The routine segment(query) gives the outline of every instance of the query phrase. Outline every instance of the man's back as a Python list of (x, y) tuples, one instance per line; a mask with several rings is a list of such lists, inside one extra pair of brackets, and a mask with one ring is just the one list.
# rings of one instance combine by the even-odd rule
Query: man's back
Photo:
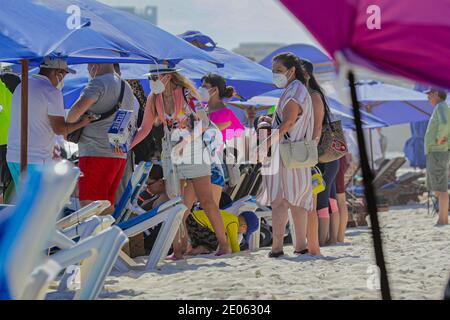
[[(31, 164), (39, 164), (52, 159), (54, 145), (56, 136), (52, 129), (48, 116), (59, 116), (64, 117), (64, 109), (62, 93), (52, 85), (50, 81), (47, 77), (40, 75), (35, 75), (29, 79), (28, 133), (28, 162)], [(8, 133), (8, 145), (7, 160), (10, 162), (20, 162), (20, 139), (21, 117), (21, 96), (22, 86), (20, 83), (14, 92), (12, 99), (10, 125)]]
[[(98, 101), (88, 109), (89, 111), (98, 114), (107, 112), (113, 108), (118, 102), (121, 85), (121, 79), (112, 73), (108, 73), (97, 77), (90, 81), (84, 90), (81, 95)], [(85, 127), (79, 143), (80, 156), (83, 157), (93, 156), (98, 157), (104, 157), (121, 158), (114, 151), (110, 145), (107, 133), (114, 119), (114, 115), (109, 118), (96, 122), (90, 124)], [(121, 109), (133, 110), (134, 98), (131, 87), (125, 81), (125, 90)]]

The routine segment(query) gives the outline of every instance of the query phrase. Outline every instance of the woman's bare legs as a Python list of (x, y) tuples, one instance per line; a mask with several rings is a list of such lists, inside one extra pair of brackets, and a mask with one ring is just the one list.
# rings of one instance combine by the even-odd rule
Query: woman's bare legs
[(191, 211), (191, 209), (196, 199), (194, 189), (191, 181), (181, 180), (181, 190), (184, 200), (184, 205), (188, 208), (184, 214), (182, 222), (173, 242), (173, 254), (174, 258), (178, 259), (182, 259), (184, 254), (186, 253), (188, 240), (186, 224), (186, 220)]
[(215, 202), (218, 207), (219, 207), (222, 191), (222, 187), (218, 185), (212, 184), (211, 183), (212, 188), (211, 188), (213, 195), (214, 202)]
[(328, 208), (326, 208), (319, 211), (323, 211), (323, 213), (319, 212), (319, 243), (321, 247), (326, 245), (328, 239), (330, 226), (330, 221), (329, 212), (327, 218), (324, 212), (325, 212), (325, 210), (328, 212)]
[(308, 213), (308, 223), (307, 234), (308, 248), (309, 254), (314, 255), (320, 255), (319, 236), (318, 237), (319, 229), (319, 224), (317, 212), (316, 210), (317, 206), (317, 196), (313, 196), (314, 205), (313, 210)]
[(449, 196), (448, 192), (436, 192), (436, 196), (438, 197), (439, 207), (439, 217), (437, 223), (437, 225), (448, 225), (448, 221), (449, 201)]
[(348, 208), (347, 206), (345, 193), (336, 194), (338, 203), (340, 217), (340, 221), (338, 234), (337, 241), (340, 242), (344, 242), (345, 238), (345, 234), (347, 226), (349, 213), (348, 215)]
[(328, 244), (333, 245), (337, 243), (337, 239), (339, 230), (340, 222), (340, 213), (338, 212), (333, 212), (330, 216), (330, 224), (329, 239)]
[(303, 208), (297, 206), (289, 205), (295, 230), (295, 239), (294, 248), (297, 253), (303, 250), (307, 249), (307, 238), (308, 216), (308, 211)]
[(225, 233), (225, 229), (222, 217), (220, 213), (218, 205), (214, 202), (211, 184), (210, 176), (204, 176), (192, 180), (195, 192), (195, 194), (200, 202), (201, 206), (207, 215), (211, 223), (219, 243), (218, 254), (231, 253), (231, 249), (228, 245)]
[(284, 237), (286, 225), (288, 221), (288, 213), (289, 205), (287, 201), (283, 199), (277, 199), (271, 203), (272, 211), (272, 231), (273, 235), (272, 244), (272, 252), (277, 253), (283, 251)]

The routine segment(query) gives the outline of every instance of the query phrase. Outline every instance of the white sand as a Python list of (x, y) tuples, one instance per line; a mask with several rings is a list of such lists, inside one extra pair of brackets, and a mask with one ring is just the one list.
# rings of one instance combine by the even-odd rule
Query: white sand
[[(292, 245), (285, 248), (286, 257), (279, 259), (267, 259), (268, 247), (255, 252), (245, 252), (232, 256), (218, 257), (206, 256), (191, 258), (181, 262), (169, 262), (161, 265), (159, 271), (147, 273), (138, 273), (132, 272), (125, 274), (114, 273), (107, 278), (106, 284), (100, 298), (107, 299), (380, 299), (379, 290), (368, 288), (367, 279), (371, 276), (367, 272), (369, 266), (375, 264), (370, 229), (364, 227), (348, 229), (346, 244), (322, 248), (323, 257), (315, 258), (308, 255), (300, 257), (294, 256)], [(442, 299), (444, 288), (450, 274), (450, 226), (434, 227), (437, 217), (431, 217), (424, 208), (399, 208), (379, 215), (383, 233), (385, 254), (393, 299)]]

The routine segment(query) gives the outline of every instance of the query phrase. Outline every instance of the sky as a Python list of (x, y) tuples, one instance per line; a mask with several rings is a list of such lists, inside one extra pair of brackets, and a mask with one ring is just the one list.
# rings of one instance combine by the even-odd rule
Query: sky
[(100, 2), (114, 6), (133, 6), (143, 9), (146, 5), (158, 6), (158, 26), (171, 33), (177, 35), (189, 30), (197, 30), (210, 36), (220, 46), (230, 50), (238, 47), (241, 42), (272, 42), (289, 44), (296, 43), (302, 43), (317, 44), (302, 25), (276, 0), (126, 0), (100, 0)]

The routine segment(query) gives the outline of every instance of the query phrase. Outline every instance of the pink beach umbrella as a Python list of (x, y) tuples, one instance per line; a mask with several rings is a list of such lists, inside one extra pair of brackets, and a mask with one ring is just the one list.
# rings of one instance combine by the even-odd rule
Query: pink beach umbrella
[[(414, 0), (401, 1), (395, 0), (280, 0), (283, 5), (305, 26), (331, 56), (336, 58), (338, 51), (350, 63), (386, 73), (405, 77), (419, 82), (450, 89), (450, 18), (450, 0), (436, 0), (432, 1)], [(365, 185), (365, 195), (371, 222), (376, 262), (380, 270), (380, 280), (382, 299), (391, 299), (388, 279), (384, 261), (374, 189), (372, 185), (373, 177), (369, 167), (361, 124), (353, 72), (350, 68), (348, 75), (358, 137), (361, 159), (361, 164)]]
[(333, 57), (337, 51), (341, 52), (349, 62), (375, 70), (394, 75), (402, 76), (416, 81), (450, 89), (450, 19), (450, 0), (435, 0), (431, 1), (417, 0), (397, 1), (383, 0), (281, 0), (284, 6), (292, 12), (320, 43), (327, 52)]

